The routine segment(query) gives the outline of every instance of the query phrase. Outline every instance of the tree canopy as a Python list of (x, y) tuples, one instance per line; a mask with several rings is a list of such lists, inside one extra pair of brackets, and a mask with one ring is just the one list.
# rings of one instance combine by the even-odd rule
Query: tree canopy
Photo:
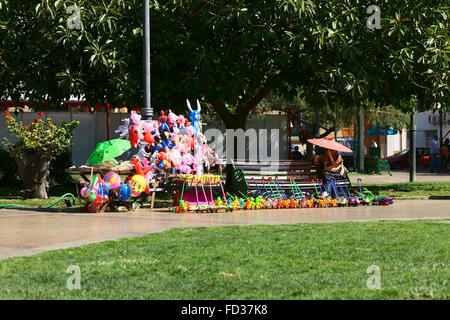
[[(185, 98), (201, 98), (204, 102), (203, 110), (217, 112), (228, 128), (243, 128), (249, 112), (271, 92), (291, 101), (300, 90), (308, 104), (334, 108), (336, 104), (347, 108), (375, 104), (379, 107), (390, 105), (409, 111), (412, 105), (405, 103), (415, 96), (420, 102), (420, 109), (448, 108), (450, 43), (449, 36), (449, 5), (445, 1), (397, 0), (379, 0), (373, 2), (381, 8), (381, 29), (369, 30), (365, 24), (369, 16), (366, 12), (367, 0), (316, 0), (204, 1), (175, 0), (166, 2), (151, 1), (152, 107), (184, 109)], [(81, 95), (86, 102), (97, 104), (106, 101), (116, 105), (139, 105), (142, 100), (142, 9), (140, 0), (37, 0), (23, 1), (0, 0), (0, 98), (11, 96), (16, 102), (22, 96), (31, 101), (62, 101), (72, 95)], [(71, 29), (67, 27), (68, 8), (75, 5), (81, 11), (81, 29)]]

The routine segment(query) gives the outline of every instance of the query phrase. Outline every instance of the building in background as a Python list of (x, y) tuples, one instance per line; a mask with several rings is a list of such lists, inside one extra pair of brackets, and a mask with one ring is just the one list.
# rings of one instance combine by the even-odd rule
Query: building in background
[[(416, 146), (419, 148), (429, 148), (432, 140), (435, 135), (441, 138), (440, 133), (440, 116), (438, 112), (427, 111), (429, 112), (417, 113), (416, 116), (416, 123), (417, 127), (416, 136)], [(445, 111), (442, 115), (442, 139), (450, 138), (450, 113)]]

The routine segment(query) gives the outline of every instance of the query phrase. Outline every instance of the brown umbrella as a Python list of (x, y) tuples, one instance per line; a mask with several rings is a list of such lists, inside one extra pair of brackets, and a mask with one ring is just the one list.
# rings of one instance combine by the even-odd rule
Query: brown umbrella
[(324, 139), (308, 139), (307, 141), (311, 143), (312, 144), (319, 146), (323, 148), (334, 150), (342, 152), (353, 152), (352, 150), (345, 146), (339, 143), (334, 140)]

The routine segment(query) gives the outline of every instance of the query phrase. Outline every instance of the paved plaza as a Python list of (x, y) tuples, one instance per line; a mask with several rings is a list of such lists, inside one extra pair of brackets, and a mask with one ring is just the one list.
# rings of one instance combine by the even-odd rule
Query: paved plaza
[(196, 214), (174, 214), (162, 209), (152, 210), (142, 210), (131, 213), (122, 212), (98, 214), (84, 213), (71, 213), (43, 212), (19, 210), (0, 210), (0, 259), (16, 256), (32, 255), (44, 251), (71, 247), (91, 243), (164, 231), (170, 228), (183, 227), (201, 227), (268, 224), (319, 223), (354, 221), (387, 220), (438, 219), (450, 219), (449, 200), (403, 200), (394, 202), (393, 206), (385, 207), (327, 208), (238, 211), (232, 213)]

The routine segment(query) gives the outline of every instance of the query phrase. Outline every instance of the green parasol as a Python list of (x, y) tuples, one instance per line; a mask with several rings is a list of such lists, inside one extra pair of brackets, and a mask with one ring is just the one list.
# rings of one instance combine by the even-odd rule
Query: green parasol
[(130, 141), (121, 139), (114, 139), (112, 140), (106, 141), (98, 143), (95, 149), (91, 154), (88, 159), (90, 164), (95, 165), (104, 161), (110, 160), (123, 154), (123, 153), (131, 148)]

